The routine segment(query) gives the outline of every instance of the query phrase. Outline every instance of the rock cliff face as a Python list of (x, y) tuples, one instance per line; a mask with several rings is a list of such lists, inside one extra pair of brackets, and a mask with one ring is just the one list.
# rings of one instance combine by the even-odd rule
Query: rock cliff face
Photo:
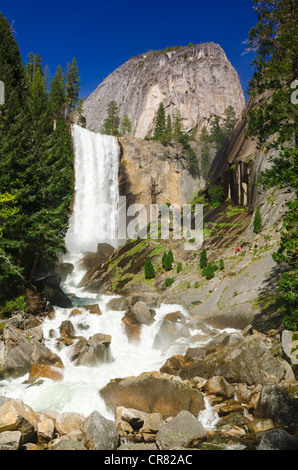
[(271, 228), (275, 225), (285, 211), (285, 204), (292, 196), (285, 191), (276, 189), (266, 190), (258, 182), (260, 173), (271, 166), (270, 159), (278, 156), (278, 149), (268, 149), (266, 145), (259, 147), (255, 139), (246, 135), (248, 128), (247, 115), (251, 109), (255, 106), (257, 98), (255, 100), (249, 99), (241, 115), (235, 125), (230, 137), (223, 147), (216, 155), (212, 162), (208, 178), (209, 185), (221, 184), (224, 188), (226, 194), (234, 204), (239, 205), (247, 206), (249, 213), (253, 213), (258, 205), (260, 206), (264, 222), (270, 222)]
[(227, 58), (222, 48), (213, 42), (197, 45), (191, 45), (163, 51), (152, 51), (130, 59), (107, 77), (85, 101), (83, 107), (83, 113), (87, 121), (87, 128), (96, 132), (100, 130), (106, 116), (107, 104), (114, 99), (119, 105), (119, 115), (121, 119), (127, 114), (132, 123), (132, 135), (139, 138), (143, 138), (152, 132), (159, 103), (163, 102), (167, 115), (173, 116), (179, 111), (182, 118), (184, 127), (187, 132), (194, 131), (199, 132), (203, 125), (209, 126), (212, 116), (217, 115), (222, 116), (226, 107), (232, 105), (238, 117), (246, 103), (237, 73)]
[[(174, 143), (166, 147), (162, 145), (159, 141), (149, 141), (128, 136), (125, 136), (119, 139), (121, 150), (120, 181), (119, 180), (121, 194), (127, 196), (127, 203), (143, 204), (147, 209), (151, 203), (165, 204), (166, 203), (183, 205), (189, 203), (197, 192), (205, 186), (205, 182), (203, 178), (193, 177), (187, 169), (187, 154), (182, 148), (182, 144)], [(195, 150), (200, 158), (200, 144), (194, 142)]]

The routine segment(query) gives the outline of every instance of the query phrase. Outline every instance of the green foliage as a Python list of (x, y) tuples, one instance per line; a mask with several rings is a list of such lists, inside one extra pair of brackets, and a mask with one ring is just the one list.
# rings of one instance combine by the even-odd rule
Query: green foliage
[(297, 79), (298, 19), (298, 12), (297, 2), (285, 0), (273, 1), (253, 0), (258, 17), (258, 22), (249, 33), (248, 49), (256, 51), (252, 64), (255, 70), (254, 75), (249, 85), (252, 98), (258, 97), (257, 102), (248, 115), (248, 136), (257, 137), (259, 147), (266, 145), (267, 150), (274, 149), (269, 160), (271, 166), (261, 174), (259, 181), (266, 188), (274, 187), (292, 192), (294, 196), (287, 204), (287, 211), (284, 217), (280, 248), (272, 257), (279, 263), (288, 263), (288, 272), (283, 275), (279, 285), (279, 292), (285, 314), (284, 323), (288, 328), (297, 329), (298, 325), (298, 265), (297, 261), (298, 245), (297, 227), (298, 223), (298, 204), (297, 200), (298, 192), (298, 144), (297, 140), (298, 106), (291, 99), (292, 90), (291, 85)]
[(210, 205), (213, 207), (217, 207), (219, 205), (225, 200), (225, 196), (223, 187), (220, 185), (214, 185), (209, 188), (208, 189), (207, 193)]
[[(229, 137), (234, 127), (236, 120), (236, 114), (232, 106), (227, 106), (229, 107), (225, 109), (224, 114), (222, 120), (219, 116), (215, 115), (211, 123), (211, 130), (209, 138), (209, 142), (215, 143), (217, 152), (221, 148)], [(202, 137), (205, 139), (204, 142), (207, 142), (207, 136), (205, 131)]]
[[(5, 84), (5, 104), (0, 107), (0, 279), (1, 285), (0, 296), (1, 303), (14, 298), (21, 292), (25, 284), (31, 281), (38, 257), (42, 256), (48, 261), (56, 260), (59, 254), (66, 250), (64, 239), (68, 224), (71, 197), (73, 197), (73, 156), (70, 132), (63, 118), (65, 105), (70, 111), (75, 104), (78, 88), (77, 66), (75, 60), (69, 70), (67, 86), (67, 99), (63, 97), (64, 83), (61, 68), (58, 67), (57, 72), (47, 92), (46, 76), (43, 71), (42, 62), (39, 55), (30, 54), (26, 69), (22, 64), (20, 54), (7, 20), (0, 13), (0, 78)], [(53, 119), (57, 120), (56, 130), (53, 127)]]
[(122, 133), (123, 135), (128, 134), (130, 134), (132, 127), (131, 121), (127, 115), (125, 115), (122, 121), (121, 125)]
[(200, 175), (199, 162), (196, 154), (189, 142), (189, 138), (186, 133), (182, 134), (181, 134), (178, 140), (183, 145), (183, 149), (187, 151), (188, 155), (188, 169), (189, 171), (193, 177), (197, 177)]
[(183, 270), (181, 269), (183, 269), (182, 262), (178, 262), (176, 270), (178, 274), (179, 273)]
[(147, 260), (145, 264), (145, 278), (147, 279), (151, 279), (155, 278), (155, 272), (154, 267), (150, 259), (147, 259)]
[(165, 286), (168, 287), (169, 287), (174, 283), (175, 279), (173, 278), (166, 278), (165, 281)]
[(199, 265), (201, 269), (205, 268), (207, 266), (208, 262), (207, 252), (206, 249), (203, 249), (200, 256)]
[(5, 302), (5, 304), (1, 307), (0, 308), (0, 315), (16, 312), (23, 311), (24, 313), (27, 309), (27, 304), (24, 297), (22, 296), (21, 296)]
[(107, 117), (104, 122), (103, 125), (101, 132), (106, 135), (111, 135), (115, 136), (119, 135), (119, 124), (120, 126), (119, 110), (118, 103), (117, 105), (116, 101), (113, 100), (108, 103), (107, 112)]
[(170, 251), (164, 253), (162, 259), (162, 265), (165, 270), (168, 271), (172, 270), (173, 266), (173, 255), (172, 250), (168, 250)]
[(208, 263), (206, 267), (203, 268), (202, 273), (206, 278), (208, 280), (212, 279), (214, 277), (215, 273), (215, 267), (214, 263)]
[(253, 223), (253, 228), (255, 233), (258, 234), (261, 232), (262, 228), (262, 219), (259, 206), (256, 209), (254, 218)]
[(65, 78), (66, 76), (65, 91), (66, 107), (69, 114), (74, 110), (79, 102), (80, 80), (77, 62), (75, 57), (74, 57), (71, 64), (69, 63), (67, 64)]
[(216, 149), (219, 150), (225, 142), (227, 137), (220, 123), (220, 117), (216, 115), (213, 119), (211, 125), (211, 141), (216, 144)]
[(202, 155), (201, 157), (202, 161), (201, 166), (202, 164), (202, 175), (205, 179), (206, 180), (210, 169), (212, 158), (211, 154), (210, 153), (209, 145), (206, 143), (205, 143), (202, 149)]
[(166, 126), (166, 120), (164, 107), (162, 101), (159, 105), (156, 117), (154, 133), (153, 138), (155, 140), (161, 140), (164, 134), (165, 134)]
[(219, 268), (220, 270), (224, 270), (225, 268), (224, 262), (223, 259), (220, 259), (219, 262)]
[(65, 92), (65, 86), (64, 79), (61, 66), (59, 65), (55, 74), (50, 84), (49, 95), (50, 109), (53, 119), (63, 118), (65, 114), (66, 101)]

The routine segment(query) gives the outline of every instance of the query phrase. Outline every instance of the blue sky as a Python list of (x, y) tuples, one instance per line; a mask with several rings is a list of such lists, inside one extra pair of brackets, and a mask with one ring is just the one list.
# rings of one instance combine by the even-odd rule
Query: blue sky
[(75, 56), (78, 63), (81, 80), (81, 96), (88, 96), (104, 78), (132, 56), (151, 50), (162, 49), (168, 46), (186, 45), (190, 42), (195, 43), (212, 41), (221, 45), (239, 75), (244, 91), (252, 74), (250, 63), (253, 58), (251, 54), (242, 55), (245, 48), (243, 42), (247, 39), (249, 30), (256, 24), (256, 17), (251, 0), (159, 0), (153, 0), (147, 3), (134, 0), (119, 1), (73, 0), (41, 0), (10, 0), (0, 6), (0, 10), (13, 26), (15, 37), (25, 63), (29, 52), (40, 53), (45, 66), (47, 63), (53, 76), (59, 63), (63, 69)]

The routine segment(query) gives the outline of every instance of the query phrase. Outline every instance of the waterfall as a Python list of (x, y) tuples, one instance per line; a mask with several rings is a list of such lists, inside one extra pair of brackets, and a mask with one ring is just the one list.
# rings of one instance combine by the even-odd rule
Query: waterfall
[(69, 229), (66, 238), (66, 243), (69, 253), (76, 253), (84, 251), (97, 251), (97, 244), (102, 241), (117, 247), (118, 203), (119, 195), (118, 182), (119, 156), (120, 152), (117, 138), (92, 132), (77, 125), (72, 125), (72, 134), (75, 156), (74, 170), (75, 174), (75, 191), (73, 213), (70, 219)]

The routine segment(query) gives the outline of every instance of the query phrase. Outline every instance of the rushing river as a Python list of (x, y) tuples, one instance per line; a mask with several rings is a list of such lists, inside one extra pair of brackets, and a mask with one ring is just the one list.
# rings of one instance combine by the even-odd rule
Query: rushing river
[[(82, 309), (82, 314), (70, 317), (72, 309), (59, 308), (55, 307), (55, 317), (45, 319), (42, 325), (45, 345), (52, 351), (60, 356), (64, 365), (63, 380), (58, 382), (47, 379), (42, 379), (31, 385), (25, 382), (29, 375), (15, 379), (10, 379), (0, 382), (0, 394), (13, 398), (19, 398), (36, 411), (55, 410), (59, 412), (69, 411), (81, 413), (85, 416), (96, 410), (106, 417), (114, 419), (99, 395), (99, 390), (112, 379), (138, 375), (144, 372), (158, 371), (168, 358), (175, 354), (184, 354), (187, 348), (202, 345), (202, 339), (198, 341), (198, 335), (204, 335), (191, 321), (187, 311), (179, 305), (162, 304), (156, 311), (155, 320), (151, 326), (142, 326), (141, 337), (138, 343), (132, 343), (127, 337), (122, 319), (125, 312), (108, 310), (107, 306), (112, 297), (99, 294), (89, 294), (77, 287), (84, 273), (79, 267), (79, 261), (84, 251), (96, 251), (98, 241), (105, 241), (114, 245), (117, 238), (117, 221), (119, 148), (116, 138), (93, 133), (78, 126), (73, 126), (72, 133), (75, 152), (75, 196), (73, 212), (66, 239), (69, 255), (64, 260), (74, 264), (75, 269), (62, 286), (66, 294), (72, 293), (73, 308), (79, 305), (98, 304), (103, 315), (90, 314), (86, 309)], [(62, 349), (57, 350), (57, 338), (60, 334), (59, 327), (64, 320), (71, 320), (74, 327), (76, 336), (88, 339), (98, 333), (108, 334), (112, 338), (110, 346), (111, 358), (109, 362), (94, 367), (76, 366), (70, 359), (72, 346), (62, 345)], [(190, 336), (186, 338), (180, 338), (164, 351), (153, 347), (155, 337), (165, 315), (179, 310), (189, 321), (188, 327)], [(203, 425), (210, 428), (216, 420), (217, 416), (206, 401), (207, 410), (200, 415)], [(104, 204), (110, 207), (109, 211), (101, 211)], [(205, 337), (203, 342), (211, 339)]]
[[(45, 345), (52, 351), (59, 355), (64, 365), (63, 381), (55, 382), (50, 379), (43, 379), (32, 385), (25, 383), (29, 374), (15, 379), (4, 380), (0, 384), (0, 394), (13, 398), (20, 398), (36, 411), (43, 412), (49, 410), (78, 412), (86, 416), (96, 410), (109, 419), (114, 419), (98, 392), (104, 386), (112, 379), (138, 375), (144, 372), (157, 371), (165, 363), (166, 359), (174, 354), (184, 353), (189, 346), (196, 347), (203, 343), (195, 340), (197, 335), (204, 335), (201, 330), (189, 327), (191, 337), (180, 339), (164, 351), (154, 348), (153, 343), (165, 315), (179, 310), (188, 318), (188, 312), (179, 305), (163, 304), (156, 310), (155, 321), (149, 326), (143, 325), (139, 342), (132, 342), (128, 340), (122, 320), (125, 311), (113, 311), (108, 309), (107, 305), (114, 296), (89, 294), (76, 287), (84, 272), (77, 268), (72, 275), (68, 276), (63, 287), (66, 293), (76, 294), (72, 298), (74, 306), (79, 305), (98, 304), (103, 315), (91, 314), (86, 310), (82, 308), (82, 314), (70, 317), (72, 308), (55, 308), (55, 317), (45, 319), (42, 325)], [(61, 350), (57, 350), (57, 337), (59, 337), (59, 327), (64, 320), (70, 320), (75, 328), (75, 335), (88, 339), (95, 334), (100, 333), (111, 335), (112, 339), (110, 346), (111, 358), (109, 362), (92, 367), (76, 366), (70, 359), (72, 346), (63, 345)], [(211, 425), (216, 416), (207, 404), (207, 409), (201, 417), (207, 427)], [(72, 257), (70, 260), (76, 262)]]

